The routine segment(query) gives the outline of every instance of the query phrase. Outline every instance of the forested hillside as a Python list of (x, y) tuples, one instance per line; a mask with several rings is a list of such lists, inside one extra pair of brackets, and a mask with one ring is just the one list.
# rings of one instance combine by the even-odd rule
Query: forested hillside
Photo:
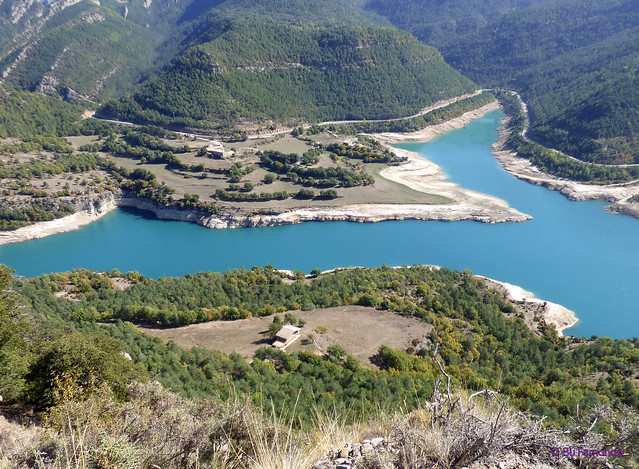
[(164, 36), (154, 28), (148, 27), (150, 13), (140, 4), (125, 4), (107, 1), (97, 4), (88, 1), (74, 4), (62, 10), (55, 7), (45, 7), (45, 17), (24, 26), (22, 31), (11, 38), (0, 42), (0, 70), (4, 73), (6, 82), (20, 89), (61, 96), (67, 99), (89, 102), (107, 98), (128, 91), (163, 59), (158, 55)]
[(8, 85), (99, 105), (115, 97), (102, 111), (106, 115), (144, 122), (188, 127), (235, 126), (247, 121), (302, 121), (391, 117), (409, 113), (437, 98), (470, 88), (470, 82), (451, 71), (434, 52), (399, 32), (375, 28), (392, 24), (413, 34), (420, 40), (441, 49), (447, 62), (480, 85), (517, 88), (530, 106), (532, 138), (586, 161), (617, 164), (639, 162), (636, 65), (639, 54), (639, 13), (633, 0), (598, 2), (591, 0), (507, 0), (434, 2), (430, 0), (390, 2), (386, 0), (324, 0), (310, 4), (299, 0), (282, 2), (272, 0), (155, 2), (55, 2), (43, 4), (12, 0), (0, 3), (0, 68)]
[[(541, 322), (536, 333), (528, 329), (518, 315), (515, 305), (468, 273), (426, 267), (361, 269), (325, 274), (307, 282), (301, 274), (295, 282), (285, 282), (278, 272), (269, 267), (220, 273), (204, 273), (178, 278), (147, 279), (136, 273), (107, 275), (83, 271), (50, 275), (14, 284), (33, 312), (43, 320), (81, 325), (86, 330), (95, 330), (98, 323), (117, 321), (117, 326), (103, 329), (106, 333), (123, 341), (134, 361), (171, 388), (191, 396), (205, 396), (220, 392), (228, 396), (238, 391), (252, 394), (259, 388), (279, 406), (309, 409), (311, 405), (350, 407), (357, 415), (369, 414), (375, 408), (397, 408), (398, 401), (410, 407), (433, 390), (430, 383), (440, 374), (431, 354), (436, 346), (456, 386), (475, 390), (491, 387), (509, 396), (521, 407), (549, 417), (559, 424), (571, 416), (577, 405), (583, 408), (598, 402), (616, 402), (639, 408), (639, 392), (634, 381), (639, 374), (639, 351), (637, 341), (601, 339), (590, 341), (557, 338), (553, 328)], [(270, 349), (260, 351), (250, 366), (240, 358), (198, 348), (188, 352), (138, 333), (120, 320), (171, 327), (212, 320), (233, 320), (271, 315), (286, 310), (324, 308), (355, 303), (418, 318), (435, 326), (427, 340), (417, 340), (410, 351), (379, 349), (379, 361), (389, 374), (372, 373), (337, 349), (323, 360), (311, 354), (290, 355)], [(384, 378), (390, 388), (382, 390), (372, 383)], [(115, 288), (115, 283), (130, 285), (123, 292)], [(295, 395), (300, 386), (304, 389), (300, 402)], [(320, 382), (312, 380), (319, 372), (323, 377)], [(330, 374), (319, 370), (328, 367)]]
[(57, 99), (48, 97), (33, 93), (18, 91), (0, 84), (0, 138), (14, 137), (28, 140), (38, 136), (60, 136), (69, 135), (77, 132), (82, 108), (61, 101)]
[[(410, 268), (355, 269), (285, 282), (271, 267), (152, 280), (133, 273), (76, 271), (30, 279), (12, 279), (6, 267), (0, 267), (0, 389), (6, 404), (31, 405), (51, 419), (66, 405), (82, 406), (89, 398), (104, 403), (114, 399), (137, 399), (134, 383), (157, 379), (162, 385), (192, 399), (213, 398), (229, 403), (245, 400), (275, 415), (294, 415), (294, 426), (307, 428), (317, 425), (317, 415), (336, 415), (340, 423), (364, 422), (397, 412), (408, 413), (433, 396), (438, 380), (449, 377), (453, 391), (495, 389), (520, 409), (548, 418), (551, 428), (572, 428), (579, 413), (595, 407), (610, 417), (617, 410), (630, 422), (639, 406), (637, 384), (639, 353), (636, 340), (563, 339), (542, 321), (536, 331), (530, 331), (518, 315), (515, 305), (468, 273), (418, 266)], [(307, 352), (287, 353), (270, 347), (258, 349), (251, 363), (237, 354), (228, 355), (199, 347), (187, 350), (141, 333), (115, 317), (153, 323), (167, 312), (190, 322), (270, 316), (278, 311), (356, 303), (416, 318), (432, 325), (432, 331), (404, 351), (381, 346), (376, 355), (377, 370), (365, 367), (342, 346), (331, 346), (321, 356)], [(594, 428), (613, 445), (636, 443), (636, 432), (625, 430), (617, 419), (614, 431), (608, 424)], [(89, 415), (76, 423), (81, 430), (97, 423)], [(627, 455), (633, 446), (623, 447)]]
[(554, 2), (525, 10), (513, 12), (458, 40), (443, 47), (445, 55), (454, 66), (483, 85), (509, 86), (519, 90), (528, 103), (532, 121), (531, 137), (586, 161), (606, 163), (639, 163), (639, 122), (637, 86), (637, 62), (639, 58), (639, 12), (634, 1), (597, 2), (589, 0)]
[(66, 99), (98, 103), (129, 92), (141, 82), (154, 75), (177, 54), (189, 46), (210, 40), (219, 34), (228, 23), (245, 18), (268, 18), (291, 23), (304, 22), (327, 25), (344, 24), (369, 24), (388, 23), (384, 19), (360, 9), (362, 1), (323, 0), (310, 5), (303, 1), (289, 2), (259, 0), (202, 2), (197, 0), (176, 2), (163, 0), (122, 2), (113, 0), (104, 0), (100, 2), (76, 1), (30, 2), (23, 0), (4, 0), (0, 5), (0, 73), (6, 82), (21, 89), (62, 96)]
[(610, 164), (638, 163), (639, 159), (638, 129), (639, 124), (636, 65), (639, 58), (639, 11), (635, 1), (623, 0), (600, 2), (592, 0), (557, 1), (553, 0), (495, 0), (484, 2), (461, 0), (443, 3), (421, 0), (396, 3), (383, 0), (371, 0), (367, 5), (368, 9), (388, 18), (394, 25), (412, 32), (421, 40), (440, 49), (449, 63), (482, 86), (508, 87), (519, 91), (529, 105), (532, 123), (530, 136), (543, 143), (586, 161)]
[(446, 44), (481, 28), (493, 21), (510, 12), (522, 10), (530, 6), (547, 2), (549, 0), (486, 0), (482, 1), (464, 0), (450, 0), (445, 2), (434, 0), (368, 0), (365, 6), (366, 10), (374, 12), (388, 19), (391, 23), (400, 28), (409, 31), (422, 41), (439, 48)]
[(322, 28), (310, 26), (291, 26), (279, 23), (237, 22), (213, 41), (189, 49), (177, 59), (166, 73), (150, 81), (131, 97), (107, 104), (100, 112), (106, 116), (141, 122), (198, 126), (204, 121), (214, 124), (226, 124), (263, 119), (282, 121), (310, 121), (389, 118), (412, 114), (432, 102), (471, 91), (475, 85), (446, 64), (437, 51), (422, 44), (409, 35), (392, 29), (376, 27), (352, 27)]

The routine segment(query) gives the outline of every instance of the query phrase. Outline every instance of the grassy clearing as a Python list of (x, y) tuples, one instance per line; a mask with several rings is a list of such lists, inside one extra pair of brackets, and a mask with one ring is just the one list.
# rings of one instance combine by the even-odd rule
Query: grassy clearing
[[(416, 318), (401, 316), (389, 311), (382, 311), (369, 307), (351, 305), (347, 306), (306, 311), (292, 311), (293, 314), (307, 323), (302, 329), (301, 338), (287, 348), (287, 352), (307, 351), (313, 353), (323, 353), (330, 345), (340, 345), (366, 365), (376, 367), (372, 360), (382, 343), (403, 350), (410, 346), (413, 339), (420, 340), (432, 330), (432, 326)], [(235, 352), (247, 358), (252, 357), (256, 350), (271, 343), (265, 333), (274, 319), (270, 317), (244, 319), (235, 321), (215, 321), (176, 328), (163, 329), (139, 327), (143, 332), (163, 339), (172, 341), (185, 348), (200, 346), (228, 353)], [(318, 326), (327, 328), (325, 333), (318, 331)], [(285, 315), (279, 314), (282, 320)]]

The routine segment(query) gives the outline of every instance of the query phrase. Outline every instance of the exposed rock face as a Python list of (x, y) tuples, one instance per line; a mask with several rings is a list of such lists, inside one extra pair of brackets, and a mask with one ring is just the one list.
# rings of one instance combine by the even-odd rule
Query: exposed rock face
[(17, 24), (34, 6), (37, 7), (37, 0), (20, 0), (12, 3), (10, 7), (10, 19), (13, 24)]
[(114, 194), (109, 192), (104, 195), (97, 197), (85, 197), (71, 203), (73, 206), (75, 211), (85, 213), (89, 215), (98, 216), (104, 215), (118, 206), (118, 200)]
[[(404, 467), (398, 465), (401, 450), (398, 443), (389, 438), (375, 437), (358, 443), (348, 444), (342, 448), (333, 450), (314, 465), (312, 469), (357, 469), (383, 467)], [(534, 469), (569, 468), (576, 467), (567, 459), (557, 460), (555, 464), (549, 464), (545, 461), (541, 461), (532, 454), (519, 454), (513, 453), (504, 457), (492, 459), (489, 455), (471, 463), (466, 466), (461, 466), (462, 469)]]
[(330, 208), (314, 208), (298, 209), (274, 215), (263, 215), (241, 216), (230, 215), (221, 217), (217, 216), (209, 218), (203, 225), (210, 228), (228, 228), (274, 226), (300, 223), (311, 221), (345, 221), (365, 223), (393, 220), (425, 220), (448, 221), (470, 220), (488, 223), (517, 222), (529, 220), (529, 216), (513, 210), (506, 209), (502, 212), (476, 207), (470, 208), (451, 205), (421, 205), (415, 204), (395, 205), (376, 204), (372, 205), (362, 204)]

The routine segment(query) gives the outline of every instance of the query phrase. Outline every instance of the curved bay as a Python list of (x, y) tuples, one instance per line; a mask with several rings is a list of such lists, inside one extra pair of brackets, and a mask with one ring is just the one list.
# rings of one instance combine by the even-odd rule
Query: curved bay
[(0, 246), (0, 260), (26, 277), (81, 267), (99, 270), (135, 270), (152, 277), (179, 275), (207, 270), (222, 271), (232, 268), (271, 265), (284, 269), (308, 271), (315, 268), (328, 269), (339, 266), (361, 266), (434, 264), (456, 269), (470, 269), (479, 274), (521, 286), (542, 298), (559, 303), (575, 311), (581, 322), (566, 334), (623, 337), (639, 336), (639, 244), (639, 219), (605, 213), (603, 202), (570, 202), (558, 193), (520, 181), (503, 171), (491, 154), (489, 146), (495, 141), (501, 111), (496, 111), (462, 129), (451, 132), (425, 144), (407, 144), (400, 147), (419, 152), (441, 166), (450, 179), (465, 187), (506, 199), (515, 208), (534, 217), (526, 223), (490, 225), (474, 222), (432, 222), (408, 221), (365, 224), (342, 222), (305, 224), (266, 228), (227, 230), (211, 230), (192, 224), (157, 220), (138, 211), (119, 209), (80, 230), (22, 243)]

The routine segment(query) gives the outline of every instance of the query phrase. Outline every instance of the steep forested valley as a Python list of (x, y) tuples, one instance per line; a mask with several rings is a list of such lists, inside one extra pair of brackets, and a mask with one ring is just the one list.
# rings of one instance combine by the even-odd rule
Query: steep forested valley
[[(282, 213), (367, 205), (394, 211), (386, 219), (400, 219), (396, 206), (453, 206), (454, 198), (383, 177), (411, 158), (372, 134), (418, 132), (479, 110), (474, 119), (501, 106), (509, 118), (499, 144), (543, 174), (588, 185), (630, 184), (639, 174), (639, 5), (636, 0), (314, 0), (0, 0), (0, 232), (12, 233), (82, 212), (98, 215), (121, 202), (211, 227), (261, 226)], [(514, 300), (498, 282), (430, 265), (284, 272), (270, 266), (151, 279), (136, 272), (76, 270), (23, 278), (4, 265), (0, 256), (0, 468), (238, 468), (263, 469), (551, 467), (639, 467), (639, 340), (564, 337), (546, 314), (546, 303)], [(283, 330), (300, 335), (288, 350), (270, 346)], [(177, 343), (181, 332), (208, 339), (207, 346)], [(604, 452), (566, 457), (559, 448), (585, 448)], [(438, 168), (419, 166), (420, 175), (435, 173), (449, 187)], [(387, 345), (385, 333), (401, 329), (395, 345)], [(166, 249), (190, 249), (188, 240), (177, 240)], [(372, 352), (363, 342), (380, 339)], [(257, 331), (255, 340), (236, 332)], [(365, 334), (339, 343), (350, 332)], [(220, 343), (239, 351), (222, 352)]]

